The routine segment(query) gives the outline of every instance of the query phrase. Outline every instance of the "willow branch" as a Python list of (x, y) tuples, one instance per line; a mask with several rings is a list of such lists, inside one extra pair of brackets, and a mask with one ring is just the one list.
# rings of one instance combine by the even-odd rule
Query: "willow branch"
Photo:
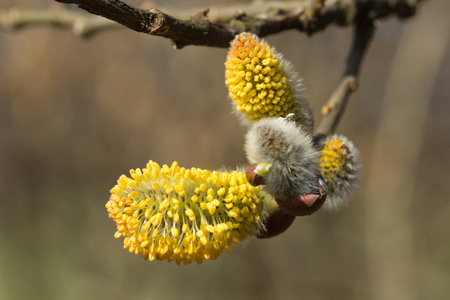
[(415, 13), (415, 5), (421, 0), (379, 0), (375, 1), (359, 0), (337, 0), (333, 1), (313, 0), (295, 1), (298, 3), (290, 9), (286, 9), (280, 6), (273, 12), (266, 12), (261, 15), (248, 15), (243, 10), (238, 15), (234, 14), (227, 23), (213, 23), (208, 18), (209, 9), (204, 10), (188, 20), (178, 19), (157, 9), (145, 10), (131, 6), (118, 0), (57, 0), (66, 3), (72, 3), (89, 12), (111, 19), (136, 31), (169, 38), (177, 49), (189, 45), (198, 45), (220, 47), (227, 47), (235, 35), (243, 31), (250, 31), (261, 37), (289, 29), (296, 29), (310, 34), (323, 29), (331, 23), (346, 25), (351, 24), (357, 18), (359, 13), (366, 13), (369, 9), (375, 18), (393, 14), (403, 17), (410, 16)]
[(368, 18), (362, 18), (354, 24), (354, 37), (352, 46), (347, 60), (347, 64), (341, 80), (339, 84), (332, 94), (326, 105), (322, 106), (322, 113), (324, 116), (316, 131), (316, 135), (327, 135), (334, 132), (344, 112), (351, 95), (357, 88), (357, 79), (363, 57), (366, 52), (374, 33), (375, 28), (373, 19)]
[[(346, 26), (353, 24), (361, 16), (370, 13), (371, 19), (378, 19), (390, 16), (407, 17), (414, 15), (418, 3), (424, 0), (308, 0), (286, 1), (269, 1), (265, 2), (214, 6), (207, 9), (203, 8), (177, 9), (156, 7), (153, 3), (146, 4), (148, 9), (136, 8), (118, 0), (55, 0), (64, 3), (72, 3), (93, 14), (88, 15), (76, 12), (60, 10), (36, 11), (0, 11), (0, 28), (16, 29), (34, 25), (45, 25), (71, 28), (77, 35), (88, 36), (99, 31), (121, 28), (116, 23), (123, 25), (135, 31), (170, 39), (176, 49), (191, 45), (197, 45), (217, 47), (227, 47), (236, 34), (245, 31), (250, 31), (261, 37), (287, 30), (296, 29), (310, 35), (325, 28), (331, 24)], [(110, 19), (103, 20), (95, 15)]]

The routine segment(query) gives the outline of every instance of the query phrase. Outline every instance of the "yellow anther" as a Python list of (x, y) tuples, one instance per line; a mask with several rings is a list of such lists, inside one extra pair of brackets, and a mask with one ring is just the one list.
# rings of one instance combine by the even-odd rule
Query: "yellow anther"
[(178, 235), (178, 229), (176, 228), (172, 228), (171, 231), (172, 236), (176, 238)]

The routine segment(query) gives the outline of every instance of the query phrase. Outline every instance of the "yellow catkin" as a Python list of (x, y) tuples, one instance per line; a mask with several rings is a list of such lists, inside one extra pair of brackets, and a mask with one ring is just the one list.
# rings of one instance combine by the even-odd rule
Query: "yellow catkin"
[(324, 179), (328, 189), (328, 195), (324, 207), (337, 209), (342, 206), (347, 202), (359, 183), (361, 172), (361, 165), (358, 151), (354, 146), (352, 142), (342, 135), (333, 135), (324, 139), (321, 143), (322, 148), (321, 148), (319, 160), (319, 169)]
[(244, 115), (246, 119), (253, 123), (262, 118), (271, 117), (284, 117), (291, 113), (299, 113), (300, 107), (299, 96), (295, 88), (296, 82), (290, 82), (291, 75), (284, 66), (288, 63), (278, 54), (263, 40), (258, 38), (256, 35), (245, 32), (238, 35), (231, 44), (225, 65), (226, 69), (226, 80), (225, 82), (228, 87), (230, 97), (236, 105), (236, 109)]
[(252, 235), (259, 226), (262, 207), (262, 201), (259, 195), (259, 188), (251, 186), (242, 172), (213, 172), (195, 168), (187, 169), (180, 167), (175, 161), (170, 167), (166, 165), (161, 166), (151, 160), (144, 169), (130, 170), (131, 179), (124, 175), (120, 177), (116, 186), (111, 189), (111, 196), (106, 206), (110, 218), (116, 222), (117, 227), (116, 238), (124, 237), (124, 248), (149, 260), (165, 260), (188, 264), (194, 261), (200, 263), (205, 259), (216, 259), (225, 250), (230, 251), (230, 246)]

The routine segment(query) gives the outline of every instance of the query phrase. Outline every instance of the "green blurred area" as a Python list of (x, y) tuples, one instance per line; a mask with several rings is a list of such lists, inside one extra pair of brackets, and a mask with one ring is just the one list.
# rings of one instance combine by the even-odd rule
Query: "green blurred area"
[[(338, 212), (321, 211), (309, 217), (298, 218), (285, 234), (269, 240), (253, 239), (212, 261), (184, 266), (159, 261), (149, 262), (122, 249), (122, 240), (114, 239), (115, 225), (108, 217), (104, 206), (118, 177), (133, 168), (144, 167), (148, 160), (169, 164), (176, 160), (181, 166), (213, 169), (247, 163), (242, 147), (244, 131), (233, 114), (224, 82), (226, 49), (189, 46), (181, 50), (173, 50), (168, 40), (124, 30), (105, 32), (86, 40), (76, 37), (68, 30), (40, 27), (0, 34), (0, 299), (366, 299), (446, 299), (450, 293), (450, 222), (449, 185), (450, 73), (448, 0), (426, 1), (413, 18), (403, 21), (394, 19), (381, 21), (362, 68), (359, 88), (352, 98), (338, 131), (349, 137), (360, 150), (364, 169), (364, 178), (358, 191), (348, 207)], [(339, 81), (351, 42), (351, 28), (330, 27), (310, 38), (293, 30), (267, 38), (292, 64), (303, 79), (305, 90), (319, 121), (321, 108)], [(0, 8), (47, 8), (49, 1), (7, 1)], [(414, 111), (412, 98), (424, 94), (424, 107)], [(206, 7), (212, 3), (196, 1), (196, 5)], [(389, 99), (390, 95), (409, 96)], [(394, 298), (387, 298), (382, 295), (398, 295)]]

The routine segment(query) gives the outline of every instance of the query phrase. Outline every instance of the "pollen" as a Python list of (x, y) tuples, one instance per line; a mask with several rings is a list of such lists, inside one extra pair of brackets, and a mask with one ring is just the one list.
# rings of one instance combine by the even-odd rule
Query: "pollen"
[(237, 243), (254, 234), (260, 226), (263, 203), (259, 188), (249, 184), (244, 173), (236, 171), (226, 172), (209, 171), (196, 168), (187, 169), (180, 167), (175, 161), (170, 167), (166, 165), (161, 166), (151, 160), (144, 169), (130, 170), (131, 179), (123, 174), (119, 179), (116, 186), (111, 189), (111, 195), (106, 207), (110, 218), (115, 221), (117, 228), (114, 238), (124, 238), (124, 248), (149, 260), (161, 260), (174, 261), (178, 264), (188, 264), (194, 261), (200, 264), (203, 260), (216, 259), (225, 250), (229, 252), (233, 243)]
[(320, 163), (321, 173), (326, 175), (327, 177), (332, 176), (338, 176), (343, 177), (347, 171), (349, 167), (347, 163), (348, 162), (349, 150), (347, 146), (342, 143), (342, 140), (335, 138), (329, 140), (323, 147), (321, 151), (320, 159)]
[(230, 97), (235, 104), (238, 111), (242, 112), (246, 119), (253, 123), (262, 118), (269, 117), (284, 117), (290, 113), (298, 113), (299, 97), (294, 86), (296, 83), (289, 79), (291, 77), (285, 66), (287, 63), (280, 54), (279, 54), (263, 40), (258, 38), (256, 35), (244, 32), (240, 34), (232, 41), (225, 65), (226, 67), (226, 80), (225, 82), (228, 87)]

